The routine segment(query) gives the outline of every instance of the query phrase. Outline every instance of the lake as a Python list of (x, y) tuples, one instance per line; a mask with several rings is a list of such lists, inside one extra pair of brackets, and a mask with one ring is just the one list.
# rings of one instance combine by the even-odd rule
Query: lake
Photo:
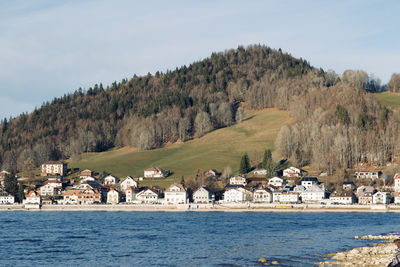
[(382, 234), (400, 231), (400, 213), (326, 213), (284, 212), (280, 213), (234, 212), (42, 212), (5, 211), (0, 213), (0, 266), (144, 266), (259, 266), (257, 260), (264, 256), (268, 261), (277, 260), (281, 266), (310, 266), (315, 262), (322, 261), (325, 254), (371, 244), (371, 241), (353, 239), (355, 235)]

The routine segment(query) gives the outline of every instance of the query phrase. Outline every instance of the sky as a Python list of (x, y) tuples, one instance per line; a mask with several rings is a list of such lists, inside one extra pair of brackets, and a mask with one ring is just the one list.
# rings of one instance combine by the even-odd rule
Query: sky
[(128, 1), (121, 0), (105, 1), (99, 0), (65, 1), (42, 0), (22, 1), (0, 1), (0, 118), (15, 116), (23, 112), (30, 112), (45, 102), (75, 91), (80, 87), (86, 89), (99, 82), (105, 86), (124, 78), (173, 69), (209, 57), (211, 53), (236, 48), (240, 45), (260, 44), (284, 51), (307, 60), (314, 66), (333, 70), (339, 74), (348, 69), (362, 69), (387, 83), (392, 73), (400, 72), (400, 20), (398, 16), (400, 1), (337, 0), (293, 1), (286, 0), (246, 1), (225, 0), (179, 1)]

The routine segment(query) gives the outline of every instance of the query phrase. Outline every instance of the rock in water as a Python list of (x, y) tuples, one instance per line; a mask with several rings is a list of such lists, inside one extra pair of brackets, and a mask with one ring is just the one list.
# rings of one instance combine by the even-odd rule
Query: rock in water
[(258, 261), (258, 262), (263, 263), (267, 263), (267, 262), (266, 258), (262, 257), (263, 258), (259, 258)]
[(280, 263), (277, 261), (272, 261), (271, 264), (276, 265)]

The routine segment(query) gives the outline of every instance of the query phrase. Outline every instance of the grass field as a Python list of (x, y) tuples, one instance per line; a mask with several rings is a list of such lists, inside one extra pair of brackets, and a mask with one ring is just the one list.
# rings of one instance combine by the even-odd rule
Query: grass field
[(400, 93), (384, 92), (382, 93), (376, 93), (375, 95), (381, 104), (391, 108), (395, 108), (396, 109), (400, 108)]
[(273, 149), (276, 136), (281, 127), (285, 124), (291, 122), (287, 112), (274, 109), (265, 109), (260, 111), (247, 111), (248, 119), (232, 126), (214, 131), (202, 137), (180, 144), (172, 144), (160, 149), (148, 151), (137, 151), (133, 148), (128, 147), (99, 153), (91, 153), (82, 155), (82, 159), (77, 163), (68, 162), (70, 167), (83, 169), (88, 168), (98, 172), (106, 171), (118, 177), (123, 177), (129, 175), (136, 177), (143, 176), (143, 170), (151, 166), (155, 166), (170, 170), (173, 174), (169, 177), (165, 179), (144, 180), (140, 185), (145, 185), (150, 184), (162, 186), (167, 186), (174, 181), (179, 183), (182, 176), (194, 176), (198, 169), (206, 170), (211, 169), (216, 169), (221, 172), (226, 166), (230, 166), (234, 171), (238, 169), (241, 156), (246, 151), (251, 159), (257, 150), (261, 156), (265, 149)]

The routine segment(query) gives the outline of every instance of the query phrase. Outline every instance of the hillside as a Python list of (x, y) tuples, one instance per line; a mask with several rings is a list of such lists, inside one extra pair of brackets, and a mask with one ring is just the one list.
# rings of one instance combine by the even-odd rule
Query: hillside
[(25, 113), (11, 120), (3, 119), (0, 128), (0, 160), (3, 168), (16, 171), (24, 169), (27, 161), (33, 161), (36, 167), (48, 160), (63, 160), (73, 157), (77, 158), (82, 153), (105, 151), (114, 148), (132, 146), (142, 150), (147, 150), (162, 147), (166, 144), (185, 141), (200, 137), (208, 132), (235, 124), (243, 119), (243, 111), (239, 104), (245, 102), (251, 109), (259, 109), (275, 107), (283, 110), (287, 109), (290, 96), (302, 94), (311, 86), (324, 86), (327, 82), (326, 73), (321, 69), (314, 69), (306, 60), (294, 58), (290, 54), (261, 45), (254, 45), (212, 54), (209, 58), (163, 73), (158, 72), (144, 76), (135, 76), (104, 87), (101, 83), (85, 90), (80, 88), (73, 93), (67, 94), (43, 105), (29, 114)]
[(265, 149), (273, 149), (276, 136), (280, 128), (284, 125), (290, 122), (288, 112), (275, 109), (264, 109), (259, 111), (246, 111), (248, 119), (229, 127), (217, 130), (207, 134), (201, 138), (197, 138), (181, 144), (176, 143), (168, 145), (166, 147), (148, 151), (136, 151), (135, 149), (126, 147), (119, 149), (98, 153), (91, 153), (82, 156), (82, 159), (78, 162), (68, 164), (73, 168), (89, 168), (99, 172), (106, 171), (120, 177), (128, 175), (137, 177), (143, 175), (143, 170), (151, 166), (156, 166), (170, 170), (174, 173), (170, 178), (156, 181), (148, 180), (144, 181), (141, 185), (152, 184), (157, 184), (163, 186), (167, 185), (173, 181), (180, 181), (182, 175), (186, 177), (191, 175), (195, 175), (197, 169), (216, 169), (221, 172), (227, 166), (231, 166), (233, 171), (238, 169), (241, 155), (246, 151), (252, 159), (256, 150), (261, 156)]

